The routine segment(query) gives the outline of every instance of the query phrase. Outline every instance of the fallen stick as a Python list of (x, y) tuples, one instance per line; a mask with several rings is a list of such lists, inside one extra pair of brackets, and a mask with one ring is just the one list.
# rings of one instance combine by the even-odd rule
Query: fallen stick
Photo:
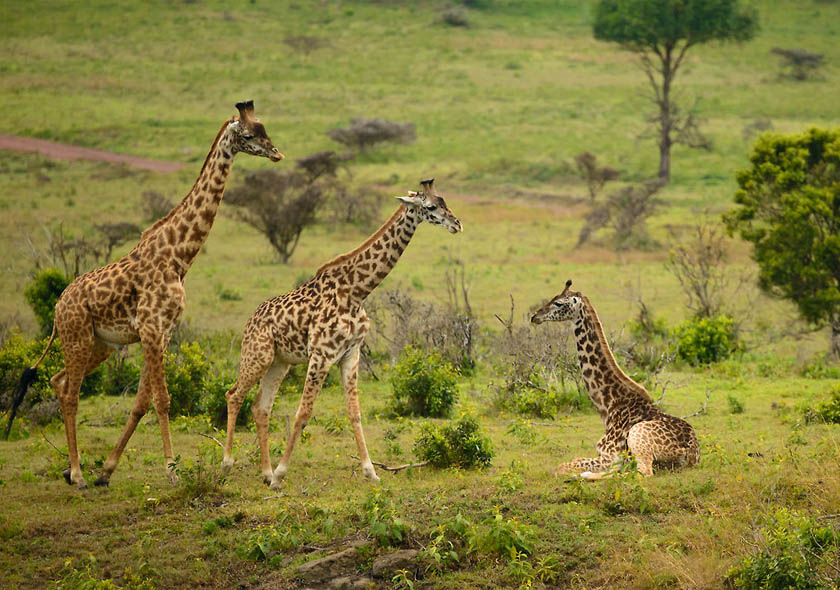
[[(391, 472), (397, 472), (407, 468), (421, 467), (429, 464), (429, 462), (425, 461), (418, 463), (410, 463), (395, 467), (391, 467), (379, 462), (371, 461), (372, 464), (385, 470)], [(360, 460), (359, 457), (350, 455), (352, 459)]]
[(215, 438), (215, 437), (198, 432), (194, 433), (196, 434), (214, 441), (220, 448), (224, 448), (223, 444)]

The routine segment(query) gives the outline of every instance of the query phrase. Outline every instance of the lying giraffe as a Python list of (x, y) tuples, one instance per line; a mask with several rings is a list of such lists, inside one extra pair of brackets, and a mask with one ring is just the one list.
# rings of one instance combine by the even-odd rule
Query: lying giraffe
[[(314, 277), (293, 291), (266, 301), (259, 306), (245, 327), (238, 380), (227, 393), (227, 434), (222, 469), (229, 470), (234, 462), (231, 453), (237, 415), (247, 392), (259, 381), (259, 391), (253, 405), (260, 451), (261, 471), (264, 482), (277, 489), (285, 476), (296, 441), (311, 415), (314, 403), (330, 367), (338, 362), (346, 395), (347, 409), (358, 448), (364, 475), (375, 482), (379, 480), (369, 457), (362, 428), (357, 386), (357, 378), (360, 350), (370, 323), (363, 307), (364, 301), (394, 267), (421, 222), (442, 226), (453, 234), (462, 231), (462, 225), (435, 190), (433, 179), (421, 182), (423, 190), (396, 198), (402, 202), (390, 219), (355, 250), (337, 257), (318, 269)], [(268, 443), (268, 424), (275, 395), (290, 366), (308, 361), (308, 368), (304, 389), (292, 431), (280, 462), (272, 473)]]
[(185, 306), (184, 278), (211, 230), (235, 155), (242, 152), (279, 161), (285, 157), (273, 146), (262, 124), (253, 115), (253, 100), (236, 104), (240, 116), (225, 121), (215, 139), (195, 184), (185, 198), (164, 217), (144, 232), (138, 245), (120, 260), (77, 277), (65, 290), (56, 304), (54, 327), (47, 347), (39, 360), (21, 378), (7, 431), (16, 408), (36, 374), (36, 370), (57, 334), (62, 344), (65, 368), (50, 379), (60, 403), (67, 436), (70, 467), (65, 473), (66, 481), (82, 489), (87, 487), (80, 466), (75, 420), (82, 380), (118, 348), (138, 341), (142, 343), (144, 359), (136, 399), (124, 431), (104, 465), (96, 484), (106, 486), (128, 441), (152, 399), (161, 429), (165, 466), (171, 481), (176, 482), (168, 416), (170, 401), (163, 370), (163, 356), (174, 328)]
[(625, 374), (617, 364), (604, 335), (598, 315), (587, 297), (569, 290), (572, 283), (569, 279), (563, 292), (533, 314), (531, 322), (537, 324), (547, 321), (572, 321), (583, 380), (589, 396), (602, 418), (606, 432), (596, 445), (599, 455), (595, 458), (578, 458), (557, 467), (557, 473), (578, 473), (585, 479), (598, 479), (605, 476), (620, 459), (620, 454), (629, 450), (635, 458), (639, 472), (646, 477), (652, 475), (654, 463), (675, 466), (690, 466), (699, 462), (699, 446), (693, 427), (682, 419), (664, 413), (654, 403), (645, 389)]

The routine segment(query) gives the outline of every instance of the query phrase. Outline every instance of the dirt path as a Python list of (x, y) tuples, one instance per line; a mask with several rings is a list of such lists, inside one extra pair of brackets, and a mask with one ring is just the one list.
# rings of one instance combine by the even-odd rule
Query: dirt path
[(155, 160), (110, 152), (39, 139), (10, 135), (0, 134), (0, 149), (21, 152), (37, 152), (47, 157), (65, 160), (82, 159), (84, 160), (125, 164), (131, 167), (138, 168), (164, 173), (177, 171), (183, 167), (183, 163)]

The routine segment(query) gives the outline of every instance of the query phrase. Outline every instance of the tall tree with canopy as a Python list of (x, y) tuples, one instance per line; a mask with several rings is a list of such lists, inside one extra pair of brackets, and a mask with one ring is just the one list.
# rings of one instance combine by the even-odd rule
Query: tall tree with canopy
[(813, 128), (801, 134), (764, 134), (755, 144), (750, 168), (737, 172), (736, 177), (739, 187), (735, 195), (736, 208), (723, 216), (730, 233), (738, 231), (741, 237), (754, 245), (754, 257), (759, 266), (759, 284), (765, 292), (792, 301), (804, 319), (819, 328), (827, 324), (831, 327), (831, 353), (840, 359), (840, 129), (830, 131)]
[(658, 140), (660, 157), (658, 177), (663, 184), (670, 182), (671, 166), (671, 147), (676, 144), (684, 144), (696, 147), (708, 147), (708, 142), (700, 133), (692, 113), (679, 107), (673, 96), (673, 83), (689, 49), (695, 45), (716, 41), (745, 41), (751, 39), (758, 30), (757, 13), (737, 0), (600, 0), (596, 6), (593, 30), (595, 39), (617, 43), (624, 49), (638, 54), (652, 92), (652, 99), (658, 110), (652, 119)]

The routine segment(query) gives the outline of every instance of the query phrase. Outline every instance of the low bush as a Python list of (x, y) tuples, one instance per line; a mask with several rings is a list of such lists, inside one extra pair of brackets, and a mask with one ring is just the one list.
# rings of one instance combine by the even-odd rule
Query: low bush
[(813, 518), (801, 516), (796, 513), (783, 508), (770, 517), (766, 526), (760, 530), (762, 541), (757, 552), (744, 558), (730, 570), (725, 580), (725, 588), (752, 590), (808, 590), (833, 587), (832, 573), (827, 570), (826, 564), (831, 564), (833, 560), (824, 558), (824, 554), (830, 551), (836, 553), (840, 547), (840, 537), (832, 528), (818, 525)]
[(677, 328), (678, 352), (679, 357), (694, 366), (705, 365), (723, 360), (729, 357), (737, 348), (737, 337), (735, 333), (733, 319), (722, 315), (706, 318), (695, 317), (683, 323)]
[(437, 426), (430, 423), (422, 424), (420, 428), (421, 432), (414, 444), (414, 452), (422, 461), (428, 461), (430, 465), (440, 468), (453, 467), (465, 468), (478, 467), (486, 467), (490, 465), (494, 453), (489, 439), (481, 436), (479, 424), (474, 417), (465, 415), (453, 423)]
[(807, 422), (822, 422), (827, 423), (840, 424), (840, 386), (836, 386), (829, 394), (829, 400), (820, 404), (815, 408), (805, 408), (803, 412)]
[(55, 306), (60, 296), (72, 280), (56, 268), (47, 268), (35, 274), (32, 280), (24, 290), (24, 297), (34, 312), (42, 333), (48, 336), (51, 332), (54, 320)]
[(395, 367), (391, 380), (392, 392), (391, 409), (395, 415), (404, 416), (445, 417), (450, 414), (458, 396), (456, 371), (436, 353), (427, 353), (409, 346), (405, 351)]

